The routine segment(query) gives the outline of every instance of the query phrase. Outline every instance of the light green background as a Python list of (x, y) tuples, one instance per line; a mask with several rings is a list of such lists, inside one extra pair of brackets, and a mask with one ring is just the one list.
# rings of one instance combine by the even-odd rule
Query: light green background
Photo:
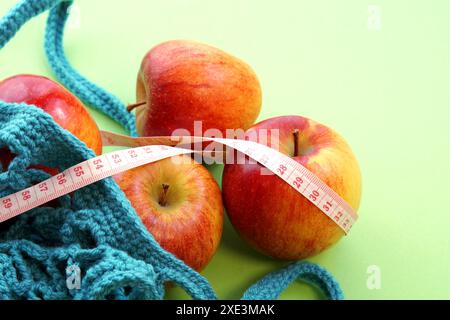
[[(135, 79), (141, 59), (147, 50), (162, 41), (179, 38), (193, 39), (213, 44), (249, 62), (259, 75), (263, 89), (263, 109), (259, 119), (280, 115), (295, 114), (307, 116), (333, 127), (347, 139), (359, 159), (363, 175), (363, 200), (359, 211), (360, 219), (350, 234), (334, 247), (310, 260), (328, 268), (340, 282), (348, 298), (357, 299), (429, 298), (450, 298), (450, 201), (449, 197), (450, 165), (450, 2), (446, 0), (297, 1), (234, 0), (230, 1), (184, 0), (155, 1), (133, 0), (126, 1), (78, 0), (74, 18), (69, 23), (65, 44), (68, 55), (74, 66), (90, 79), (116, 94), (125, 102), (134, 102)], [(220, 298), (239, 298), (248, 286), (266, 273), (284, 265), (254, 252), (242, 243), (227, 222), (220, 249), (203, 274), (209, 279)], [(11, 43), (0, 52), (0, 78), (20, 73), (31, 73), (52, 76), (43, 55), (42, 42), (45, 17), (41, 16), (26, 25)], [(281, 298), (300, 299), (321, 298), (317, 292), (305, 285), (296, 282), (283, 294)], [(381, 269), (381, 289), (369, 290), (366, 284), (368, 277), (367, 268), (373, 264)], [(381, 30), (368, 28), (368, 6), (373, 4), (381, 8)], [(101, 128), (123, 132), (121, 128), (96, 112), (92, 112)], [(1, 0), (0, 13), (4, 14), (15, 0)], [(179, 289), (169, 291), (168, 298), (185, 297)], [(220, 180), (221, 168), (214, 168), (213, 173)]]

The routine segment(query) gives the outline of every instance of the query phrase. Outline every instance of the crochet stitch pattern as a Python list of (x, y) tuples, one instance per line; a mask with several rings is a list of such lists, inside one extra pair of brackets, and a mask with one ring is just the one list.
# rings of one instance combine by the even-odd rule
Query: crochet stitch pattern
[[(112, 178), (107, 178), (60, 198), (56, 207), (40, 207), (0, 224), (0, 299), (164, 299), (165, 282), (171, 281), (179, 285), (194, 299), (216, 299), (216, 295), (207, 280), (174, 256), (161, 248), (144, 226), (128, 200)], [(5, 172), (0, 171), (0, 198), (28, 187), (50, 177), (45, 171), (29, 168), (33, 165), (40, 164), (61, 170), (93, 157), (94, 153), (82, 142), (55, 123), (51, 117), (39, 108), (23, 104), (7, 103), (0, 101), (0, 148), (7, 148), (16, 155)], [(132, 135), (136, 134), (134, 120), (119, 99), (87, 80), (71, 67), (64, 54), (63, 46), (63, 30), (71, 1), (51, 0), (22, 0), (0, 20), (0, 50), (28, 20), (50, 9), (45, 38), (45, 49), (50, 65), (61, 82), (87, 104), (98, 109), (123, 125)], [(328, 299), (343, 299), (343, 294), (338, 284), (330, 274), (320, 266), (306, 262), (296, 262), (281, 270), (271, 273), (254, 285), (244, 294), (243, 299), (275, 299), (293, 281), (301, 279), (318, 287)], [(81, 271), (81, 285), (79, 289), (69, 289), (66, 283), (70, 266), (78, 266)]]

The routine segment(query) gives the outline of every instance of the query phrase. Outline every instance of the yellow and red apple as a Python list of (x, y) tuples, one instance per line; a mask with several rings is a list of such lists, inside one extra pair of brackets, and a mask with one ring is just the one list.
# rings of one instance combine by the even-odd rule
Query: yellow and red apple
[(178, 129), (186, 129), (194, 136), (194, 121), (202, 121), (202, 130), (217, 129), (225, 136), (226, 129), (241, 129), (245, 130), (253, 124), (259, 114), (261, 106), (261, 88), (256, 75), (249, 65), (237, 58), (223, 51), (208, 45), (192, 41), (179, 40), (165, 42), (156, 46), (147, 53), (142, 62), (138, 76), (136, 94), (138, 103), (130, 107), (136, 108), (136, 121), (138, 132), (141, 136), (168, 136)]
[[(231, 222), (241, 237), (258, 250), (272, 257), (289, 260), (303, 259), (317, 254), (334, 244), (344, 235), (343, 230), (333, 221), (293, 188), (275, 175), (261, 175), (263, 165), (247, 163), (245, 164), (227, 164), (224, 169), (222, 185), (225, 207)], [(270, 134), (274, 129), (279, 131), (279, 151), (291, 157), (311, 171), (342, 197), (356, 211), (360, 203), (361, 191), (361, 177), (358, 163), (350, 147), (340, 135), (330, 128), (314, 121), (300, 116), (283, 116), (269, 119), (256, 124), (246, 132), (250, 136), (258, 136), (259, 130), (264, 129)]]
[(195, 270), (200, 271), (207, 265), (216, 251), (221, 239), (223, 224), (223, 206), (221, 193), (218, 185), (207, 169), (187, 156), (181, 156), (177, 159), (170, 158), (136, 168), (114, 176), (115, 180), (128, 198), (148, 230), (162, 247), (173, 254)]

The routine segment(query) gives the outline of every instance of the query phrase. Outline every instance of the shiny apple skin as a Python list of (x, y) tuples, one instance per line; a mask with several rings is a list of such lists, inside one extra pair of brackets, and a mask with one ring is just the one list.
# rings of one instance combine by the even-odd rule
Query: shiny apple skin
[[(234, 227), (243, 239), (264, 254), (283, 260), (298, 260), (316, 255), (337, 242), (344, 234), (340, 227), (288, 184), (275, 175), (260, 175), (263, 166), (259, 164), (229, 164), (225, 166), (222, 182), (223, 196), (227, 213)], [(292, 157), (315, 174), (353, 207), (357, 211), (361, 196), (361, 175), (357, 160), (349, 146), (342, 137), (330, 128), (306, 118), (298, 116), (285, 116), (265, 120), (252, 127), (249, 131), (263, 129), (278, 129), (280, 133), (280, 152)], [(299, 129), (300, 139), (300, 155), (294, 157), (294, 145), (293, 132)]]
[(17, 75), (6, 79), (0, 82), (0, 100), (7, 102), (32, 104), (42, 109), (53, 117), (56, 123), (73, 134), (82, 141), (98, 155), (102, 154), (102, 143), (99, 130), (95, 122), (86, 109), (80, 100), (61, 85), (43, 76), (29, 75)]
[[(128, 198), (148, 230), (162, 247), (173, 254), (195, 270), (200, 271), (206, 266), (213, 256), (217, 249), (221, 239), (223, 224), (223, 203), (220, 189), (213, 177), (206, 168), (186, 156), (182, 156), (183, 164), (174, 164), (170, 158), (136, 168), (114, 176), (115, 180)], [(159, 201), (162, 188), (162, 184), (169, 184), (167, 206), (160, 206)]]
[(203, 131), (213, 128), (221, 131), (224, 136), (227, 129), (247, 129), (254, 123), (261, 109), (261, 88), (256, 75), (249, 65), (239, 59), (211, 46), (197, 42), (182, 40), (175, 40), (162, 43), (149, 51), (143, 59), (137, 81), (137, 102), (147, 101), (147, 104), (136, 109), (136, 120), (138, 132), (141, 136), (171, 135), (175, 129), (188, 129), (192, 136), (194, 132), (194, 121), (202, 121)]

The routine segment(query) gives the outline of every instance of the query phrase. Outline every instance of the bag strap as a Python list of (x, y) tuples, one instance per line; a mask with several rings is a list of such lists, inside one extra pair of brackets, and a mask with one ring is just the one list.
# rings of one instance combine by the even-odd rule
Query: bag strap
[(83, 101), (111, 118), (122, 125), (133, 136), (137, 136), (134, 115), (128, 112), (125, 105), (115, 96), (88, 80), (80, 74), (71, 66), (66, 57), (63, 46), (64, 29), (70, 10), (73, 1), (65, 1), (51, 9), (48, 17), (45, 38), (45, 51), (50, 65), (58, 80)]
[[(59, 80), (83, 101), (107, 115), (124, 126), (132, 135), (137, 136), (136, 129), (133, 115), (127, 112), (124, 104), (116, 97), (88, 80), (78, 73), (69, 63), (64, 53), (63, 44), (64, 25), (69, 14), (69, 8), (73, 0), (20, 0), (0, 21), (0, 49), (4, 47), (8, 42), (28, 20), (50, 9), (50, 13), (47, 22), (45, 38), (45, 50), (50, 64)], [(318, 265), (306, 262), (298, 262), (267, 275), (247, 290), (241, 299), (247, 300), (252, 299), (275, 299), (294, 281), (298, 279), (318, 287), (328, 299), (343, 299), (343, 294), (339, 285), (330, 273)], [(208, 299), (214, 299), (216, 295), (208, 290), (202, 290), (194, 277), (189, 277), (183, 272), (171, 272), (165, 277), (182, 285), (193, 298)]]
[(27, 21), (36, 16), (59, 4), (63, 0), (44, 0), (36, 1), (22, 0), (17, 3), (7, 14), (0, 19), (0, 49), (2, 49)]
[(91, 82), (78, 73), (69, 63), (64, 52), (63, 43), (64, 28), (73, 0), (20, 0), (0, 21), (0, 49), (4, 47), (26, 22), (36, 16), (50, 9), (45, 36), (45, 51), (50, 65), (58, 80), (76, 95), (85, 103), (105, 114), (122, 125), (133, 136), (137, 135), (135, 124), (134, 116), (126, 110), (126, 106), (115, 96)]
[(290, 265), (285, 268), (270, 273), (264, 277), (248, 289), (243, 295), (242, 300), (255, 300), (278, 299), (281, 293), (291, 285), (295, 280), (300, 280), (318, 288), (324, 295), (327, 299), (334, 300), (340, 300), (344, 299), (344, 294), (338, 283), (328, 271), (321, 267), (315, 264), (307, 262), (298, 262)]

